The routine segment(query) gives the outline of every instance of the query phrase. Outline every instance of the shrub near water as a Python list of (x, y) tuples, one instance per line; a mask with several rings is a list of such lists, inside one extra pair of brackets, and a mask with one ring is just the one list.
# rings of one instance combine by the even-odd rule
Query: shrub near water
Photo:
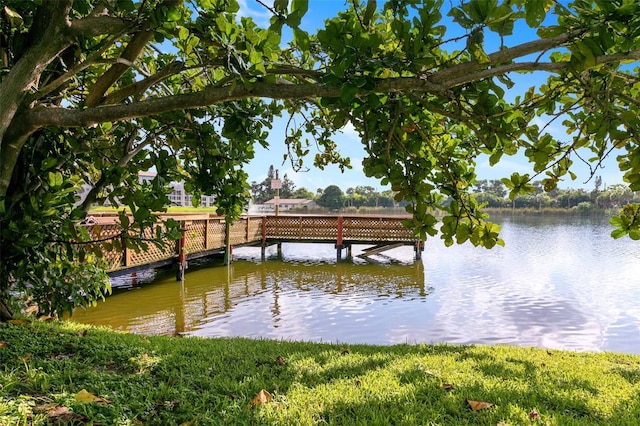
[(153, 337), (126, 334), (68, 323), (20, 322), (0, 325), (0, 425), (87, 424), (122, 425), (310, 424), (373, 425), (400, 424), (465, 424), (636, 425), (640, 416), (640, 356), (610, 353), (594, 354), (498, 346), (407, 345), (385, 346), (322, 344), (227, 338), (216, 339)]

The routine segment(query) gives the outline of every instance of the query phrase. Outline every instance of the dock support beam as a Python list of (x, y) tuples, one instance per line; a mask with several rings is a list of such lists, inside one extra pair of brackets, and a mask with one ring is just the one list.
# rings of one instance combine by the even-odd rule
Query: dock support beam
[(422, 257), (422, 252), (424, 249), (424, 242), (422, 241), (417, 241), (414, 247), (415, 253), (415, 260), (420, 260)]
[(223, 260), (224, 265), (230, 265), (231, 261), (232, 261), (231, 248), (231, 235), (230, 237), (231, 224), (226, 219), (225, 224), (225, 241), (224, 262)]
[(184, 281), (185, 272), (187, 268), (187, 264), (185, 252), (186, 233), (182, 231), (182, 235), (180, 239), (177, 243), (178, 255), (178, 267), (176, 275), (176, 281)]
[(337, 250), (337, 262), (341, 262), (340, 261), (342, 257), (343, 239), (343, 217), (338, 215), (337, 230), (336, 244), (335, 246)]

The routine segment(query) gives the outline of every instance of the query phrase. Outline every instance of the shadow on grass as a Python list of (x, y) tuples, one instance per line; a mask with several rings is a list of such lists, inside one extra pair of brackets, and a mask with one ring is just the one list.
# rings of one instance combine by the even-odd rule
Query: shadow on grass
[[(34, 323), (29, 325), (0, 324), (0, 342), (7, 342), (0, 352), (0, 403), (29, 395), (35, 404), (47, 401), (66, 406), (99, 423), (112, 424), (125, 420), (146, 425), (283, 424), (313, 424), (320, 423), (353, 425), (398, 424), (527, 424), (531, 422), (530, 413), (538, 412), (543, 423), (570, 425), (601, 424), (636, 425), (640, 414), (640, 357), (543, 351), (523, 348), (434, 345), (400, 345), (384, 347), (268, 341), (244, 339), (151, 338), (71, 325), (49, 325)], [(83, 389), (106, 399), (108, 404), (80, 404), (73, 396)], [(496, 405), (477, 412), (471, 409), (466, 400), (486, 401)], [(251, 403), (263, 388), (274, 398), (259, 406)]]

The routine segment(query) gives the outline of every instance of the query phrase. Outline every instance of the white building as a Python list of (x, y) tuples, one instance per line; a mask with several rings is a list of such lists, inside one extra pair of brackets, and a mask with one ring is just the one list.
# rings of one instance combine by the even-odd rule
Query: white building
[[(168, 198), (173, 206), (192, 207), (192, 196), (185, 191), (183, 182), (171, 182), (168, 186), (173, 189)], [(149, 184), (157, 174), (154, 172), (139, 172), (138, 175), (139, 183), (145, 183)], [(205, 207), (210, 207), (214, 206), (215, 197), (203, 195), (200, 202), (200, 206)], [(78, 194), (80, 198), (79, 203), (83, 202), (91, 189), (91, 185), (83, 185)]]
[[(173, 189), (168, 198), (173, 206), (192, 207), (192, 196), (184, 190), (184, 182), (171, 182), (168, 186)], [(139, 172), (138, 174), (140, 183), (149, 182), (157, 175), (153, 172)], [(203, 195), (200, 201), (200, 206), (205, 207), (210, 207), (214, 206), (215, 197), (211, 196)]]

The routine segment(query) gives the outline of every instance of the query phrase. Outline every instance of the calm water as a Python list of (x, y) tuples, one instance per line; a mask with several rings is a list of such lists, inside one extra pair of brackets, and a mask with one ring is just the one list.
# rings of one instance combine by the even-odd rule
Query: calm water
[[(269, 259), (260, 262), (260, 248), (239, 248), (234, 251), (234, 261), (230, 269), (214, 261), (205, 266), (191, 266), (182, 285), (171, 272), (121, 278), (116, 283), (125, 286), (95, 308), (75, 311), (73, 319), (80, 322), (106, 325), (136, 333), (209, 336), (239, 336), (297, 340), (381, 344), (427, 342), (504, 344), (578, 350), (640, 353), (640, 243), (626, 239), (614, 241), (609, 236), (612, 227), (604, 220), (555, 218), (500, 219), (505, 247), (488, 250), (465, 245), (446, 248), (437, 238), (427, 241), (422, 261), (413, 262), (413, 250), (409, 247), (394, 249), (373, 263), (357, 258), (337, 263), (333, 245), (305, 244), (284, 244), (282, 260), (276, 259), (274, 248)], [(353, 250), (354, 257), (366, 246), (358, 247)]]

